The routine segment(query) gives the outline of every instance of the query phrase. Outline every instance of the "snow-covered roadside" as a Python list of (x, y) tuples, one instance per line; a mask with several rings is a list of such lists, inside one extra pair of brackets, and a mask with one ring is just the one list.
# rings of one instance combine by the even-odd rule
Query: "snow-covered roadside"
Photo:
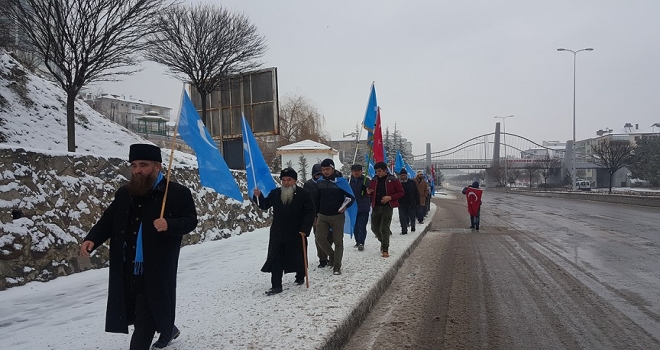
[[(259, 271), (266, 257), (268, 236), (268, 229), (261, 229), (224, 240), (184, 247), (181, 253), (177, 297), (177, 323), (183, 334), (168, 349), (308, 349), (321, 347), (344, 320), (351, 316), (353, 309), (425, 228), (426, 224), (418, 225), (416, 233), (401, 236), (396, 209), (393, 217), (390, 259), (380, 258), (378, 242), (370, 231), (363, 252), (353, 248), (354, 241), (346, 235), (342, 275), (334, 276), (331, 269), (317, 269), (316, 247), (310, 242), (308, 254), (310, 262), (310, 288), (295, 285), (293, 274), (284, 275), (284, 293), (270, 297), (263, 294), (270, 286), (270, 275)], [(59, 278), (46, 283), (34, 282), (0, 292), (0, 340), (3, 349), (124, 349), (128, 346), (129, 337), (122, 334), (103, 333), (107, 292), (107, 268)], [(433, 204), (429, 219), (436, 212)]]

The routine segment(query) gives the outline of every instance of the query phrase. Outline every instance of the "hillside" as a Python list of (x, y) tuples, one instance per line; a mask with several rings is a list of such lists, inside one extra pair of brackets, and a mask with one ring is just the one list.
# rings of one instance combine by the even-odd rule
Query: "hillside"
[[(76, 102), (76, 153), (67, 153), (65, 94), (56, 85), (26, 71), (8, 54), (0, 52), (0, 286), (0, 290), (34, 281), (45, 281), (91, 268), (107, 266), (107, 247), (101, 247), (91, 259), (79, 259), (78, 253), (81, 240), (111, 202), (117, 188), (126, 182), (131, 175), (127, 163), (129, 144), (147, 142), (139, 136), (103, 117), (81, 100)], [(235, 201), (201, 186), (197, 170), (196, 157), (175, 150), (172, 171), (172, 180), (191, 188), (196, 205), (199, 223), (196, 229), (184, 238), (183, 245), (226, 238), (269, 225), (270, 215), (257, 209), (249, 200)], [(244, 193), (246, 192), (245, 171), (232, 171), (234, 178), (226, 181), (236, 181)], [(163, 148), (164, 166), (168, 165), (170, 152)]]

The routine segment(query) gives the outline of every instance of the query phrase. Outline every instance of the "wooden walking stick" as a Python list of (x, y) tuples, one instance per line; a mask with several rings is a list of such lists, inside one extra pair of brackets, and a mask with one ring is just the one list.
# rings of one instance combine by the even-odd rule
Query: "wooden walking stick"
[(302, 243), (303, 253), (304, 258), (305, 272), (306, 288), (309, 288), (309, 284), (308, 267), (307, 255), (305, 238), (305, 233), (303, 232), (301, 232)]

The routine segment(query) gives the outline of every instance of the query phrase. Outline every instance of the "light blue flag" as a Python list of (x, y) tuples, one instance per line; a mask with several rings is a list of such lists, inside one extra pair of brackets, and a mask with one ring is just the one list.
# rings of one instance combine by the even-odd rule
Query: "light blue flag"
[(264, 159), (253, 133), (250, 128), (244, 116), (242, 118), (242, 132), (244, 157), (248, 186), (248, 192), (249, 198), (253, 197), (255, 187), (259, 189), (266, 198), (270, 192), (277, 187), (277, 186)]
[(405, 168), (405, 163), (401, 154), (399, 150), (397, 150), (396, 158), (395, 163), (395, 167), (394, 171), (397, 175), (401, 170), (403, 168)]
[(368, 170), (367, 172), (370, 178), (373, 178), (375, 175), (375, 167), (374, 159), (368, 155), (365, 155), (365, 161), (367, 162)]
[(212, 188), (218, 193), (242, 202), (243, 196), (230, 171), (227, 165), (208, 131), (201, 120), (194, 106), (187, 93), (184, 90), (181, 106), (181, 110), (178, 125), (178, 131), (184, 141), (194, 150), (197, 160), (201, 183), (203, 186)]
[(367, 106), (363, 123), (363, 127), (368, 131), (373, 132), (375, 127), (377, 117), (378, 107), (375, 88), (375, 84), (372, 83), (371, 88), (370, 94)]
[(405, 163), (405, 166), (407, 171), (409, 175), (408, 176), (410, 177), (414, 177), (416, 173), (412, 167), (407, 163)]

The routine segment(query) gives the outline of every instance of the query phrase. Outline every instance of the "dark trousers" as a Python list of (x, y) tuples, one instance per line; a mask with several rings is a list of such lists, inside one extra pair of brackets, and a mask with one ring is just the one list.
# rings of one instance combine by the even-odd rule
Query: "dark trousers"
[(419, 223), (422, 223), (424, 218), (426, 214), (425, 209), (425, 205), (418, 205), (416, 209), (417, 209), (417, 219)]
[(391, 232), (390, 227), (392, 217), (393, 213), (393, 209), (388, 205), (382, 206), (376, 206), (372, 209), (371, 224), (371, 228), (377, 238), (381, 243), (381, 251), (388, 251)]
[(144, 279), (142, 276), (135, 276), (132, 274), (133, 268), (133, 263), (124, 264), (124, 291), (127, 314), (127, 319), (130, 324), (134, 324), (134, 331), (131, 338), (130, 345), (130, 350), (146, 350), (150, 349), (151, 345), (156, 329), (153, 317), (147, 301)]
[(358, 212), (356, 218), (354, 229), (354, 233), (355, 239), (357, 244), (361, 244), (364, 245), (367, 235), (367, 229), (366, 227), (368, 222), (369, 216), (369, 212)]
[[(315, 238), (315, 244), (317, 251), (317, 255), (319, 259), (319, 262), (328, 261), (328, 256), (319, 245), (319, 244)], [(329, 234), (326, 239), (328, 243), (332, 246), (334, 239), (332, 234)], [(313, 229), (314, 233), (314, 234), (316, 238), (317, 233), (315, 225)], [(332, 233), (332, 228), (330, 230)]]
[(416, 213), (417, 207), (410, 207), (405, 205), (398, 207), (399, 215), (399, 220), (401, 225), (402, 233), (407, 233), (408, 226), (410, 226), (411, 230), (415, 230), (415, 225)]
[(480, 220), (480, 209), (479, 209), (476, 216), (472, 216), (471, 214), (470, 218), (471, 226), (476, 226), (474, 227), (479, 228)]
[[(282, 282), (284, 271), (278, 269), (278, 270), (271, 272), (271, 283), (273, 288), (282, 288)], [(295, 280), (301, 280), (305, 278), (305, 272), (303, 271), (298, 271), (300, 272), (296, 272)]]

